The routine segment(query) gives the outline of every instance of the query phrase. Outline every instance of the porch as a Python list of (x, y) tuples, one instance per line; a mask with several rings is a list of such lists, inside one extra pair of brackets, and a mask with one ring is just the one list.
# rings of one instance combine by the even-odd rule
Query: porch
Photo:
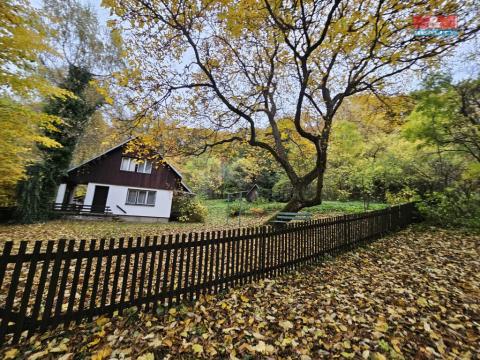
[(55, 201), (52, 210), (57, 213), (68, 215), (97, 216), (109, 216), (113, 215), (111, 207), (107, 205), (108, 191), (109, 190), (108, 186), (97, 186), (93, 188), (93, 199), (88, 192), (82, 196), (75, 196), (77, 187), (80, 185), (89, 185), (87, 184), (61, 183), (58, 189)]
[(110, 216), (114, 216), (109, 206), (105, 206), (101, 207), (89, 205), (70, 203), (72, 204), (58, 203), (53, 203), (53, 211), (60, 214), (65, 215), (71, 215), (94, 216), (103, 216), (105, 217)]

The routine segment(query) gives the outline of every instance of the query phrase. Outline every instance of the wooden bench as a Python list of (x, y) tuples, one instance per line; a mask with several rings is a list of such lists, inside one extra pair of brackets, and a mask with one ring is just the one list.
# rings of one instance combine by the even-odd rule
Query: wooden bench
[(276, 215), (276, 219), (269, 222), (271, 223), (284, 224), (288, 223), (292, 221), (307, 221), (311, 219), (311, 214), (306, 212), (297, 212), (299, 213), (291, 212), (281, 212)]

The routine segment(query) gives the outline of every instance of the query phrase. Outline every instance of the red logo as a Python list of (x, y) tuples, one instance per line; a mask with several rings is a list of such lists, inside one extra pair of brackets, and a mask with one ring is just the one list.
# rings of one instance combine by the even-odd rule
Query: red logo
[(456, 15), (440, 16), (433, 16), (413, 15), (413, 25), (415, 29), (420, 30), (427, 29), (450, 30), (457, 29), (458, 25), (458, 18)]

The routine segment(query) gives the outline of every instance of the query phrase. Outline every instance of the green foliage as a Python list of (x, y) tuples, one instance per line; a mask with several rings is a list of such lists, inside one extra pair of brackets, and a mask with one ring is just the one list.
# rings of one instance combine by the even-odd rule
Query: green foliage
[(387, 204), (391, 205), (395, 205), (404, 203), (413, 202), (420, 200), (420, 198), (415, 190), (408, 187), (404, 187), (401, 191), (394, 193), (387, 191), (385, 195), (386, 200)]
[(460, 192), (456, 189), (446, 189), (441, 192), (435, 192), (427, 196), (418, 206), (421, 213), (430, 223), (441, 226), (459, 226), (477, 229), (480, 229), (480, 193), (475, 193), (468, 196)]
[(204, 156), (192, 157), (188, 159), (188, 160), (182, 168), (182, 173), (185, 177), (186, 182), (190, 185), (193, 191), (197, 194), (207, 197), (212, 197), (220, 192), (222, 186), (223, 180), (222, 178), (223, 172), (221, 160), (215, 157), (203, 155)]
[(68, 168), (73, 156), (73, 151), (91, 116), (102, 103), (101, 99), (98, 95), (92, 99), (92, 91), (95, 93), (90, 86), (92, 75), (88, 70), (71, 66), (69, 70), (68, 77), (62, 85), (62, 87), (72, 92), (76, 97), (64, 98), (52, 98), (45, 107), (45, 112), (62, 118), (63, 122), (54, 130), (45, 130), (45, 135), (62, 145), (54, 148), (38, 145), (40, 151), (41, 161), (27, 169), (27, 179), (18, 184), (18, 205), (17, 220), (26, 223), (45, 220), (51, 217), (51, 205), (54, 200), (57, 188)]
[(228, 217), (245, 216), (252, 216), (256, 217), (263, 216), (276, 211), (280, 210), (285, 204), (278, 202), (267, 202), (263, 200), (256, 201), (252, 203), (242, 200), (243, 201), (238, 201), (227, 203), (226, 209)]
[(283, 176), (278, 182), (276, 182), (272, 189), (272, 198), (276, 201), (286, 202), (290, 199), (293, 188), (291, 184), (291, 183), (287, 177)]
[(419, 206), (426, 219), (433, 223), (442, 225), (478, 227), (480, 215), (480, 198), (478, 191), (480, 184), (480, 128), (478, 124), (479, 111), (478, 106), (480, 91), (480, 79), (453, 83), (450, 77), (440, 74), (435, 74), (425, 80), (423, 89), (415, 94), (417, 104), (404, 127), (403, 135), (414, 144), (416, 152), (412, 157), (416, 168), (421, 169), (421, 177), (416, 177), (414, 186), (424, 199)]
[(241, 215), (245, 215), (249, 207), (248, 203), (242, 200), (243, 201), (238, 201), (232, 202), (230, 203), (228, 209), (227, 207), (228, 212), (228, 216), (233, 217)]
[(171, 218), (180, 222), (187, 222), (192, 223), (199, 222), (204, 223), (208, 214), (208, 209), (203, 205), (199, 201), (196, 197), (185, 195), (178, 194), (174, 196), (172, 206), (172, 213)]

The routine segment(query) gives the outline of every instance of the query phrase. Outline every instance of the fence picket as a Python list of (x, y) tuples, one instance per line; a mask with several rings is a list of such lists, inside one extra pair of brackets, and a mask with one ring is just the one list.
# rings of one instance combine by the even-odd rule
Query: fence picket
[(215, 240), (215, 273), (214, 278), (215, 284), (213, 288), (213, 293), (217, 293), (219, 290), (220, 285), (219, 282), (220, 261), (220, 237), (221, 232), (217, 230)]
[(196, 298), (200, 298), (199, 297), (201, 293), (202, 275), (203, 266), (204, 246), (204, 235), (203, 231), (200, 235), (200, 239), (198, 244), (199, 248), (199, 263), (197, 273), (196, 295)]
[[(190, 278), (191, 280), (190, 269), (191, 255), (190, 255), (192, 248), (192, 233), (188, 234), (186, 250), (187, 253), (186, 258), (185, 281), (183, 288), (187, 290), (190, 286)], [(187, 299), (188, 294), (185, 291), (184, 299)]]
[(14, 343), (18, 342), (22, 333), (24, 329), (24, 324), (27, 314), (27, 308), (29, 301), (33, 283), (34, 277), (36, 271), (38, 259), (42, 243), (41, 241), (36, 241), (34, 248), (32, 252), (32, 260), (30, 264), (26, 281), (19, 311), (19, 318), (15, 327), (15, 330), (13, 340)]
[(121, 264), (122, 260), (122, 256), (121, 251), (123, 251), (124, 247), (124, 237), (120, 237), (117, 249), (119, 252), (116, 257), (115, 267), (112, 287), (111, 291), (110, 304), (110, 308), (109, 315), (112, 316), (115, 310), (116, 301), (117, 297), (117, 291), (120, 274)]
[(127, 246), (127, 250), (122, 275), (122, 282), (121, 295), (119, 305), (119, 313), (121, 314), (123, 311), (127, 306), (127, 302), (125, 301), (128, 281), (129, 276), (130, 272), (130, 262), (132, 250), (133, 242), (133, 238), (129, 237)]
[(15, 296), (19, 282), (19, 278), (21, 274), (21, 270), (23, 265), (23, 259), (26, 249), (27, 245), (27, 241), (22, 241), (19, 248), (12, 276), (8, 293), (6, 300), (5, 309), (5, 316), (2, 320), (0, 327), (0, 342), (2, 342), (7, 328), (11, 318), (13, 318), (12, 313), (12, 309), (14, 304)]
[(213, 283), (214, 269), (215, 245), (215, 233), (213, 230), (211, 233), (210, 231), (209, 242), (210, 242), (209, 263), (208, 278), (207, 293), (209, 294), (213, 293)]
[(145, 297), (144, 291), (145, 283), (145, 279), (148, 257), (148, 248), (150, 244), (150, 238), (151, 237), (147, 236), (144, 241), (144, 245), (142, 253), (141, 271), (140, 274), (139, 289), (137, 298), (137, 302), (139, 307), (142, 307)]
[[(95, 269), (94, 278), (92, 289), (92, 292), (90, 298), (90, 303), (89, 310), (94, 310), (96, 307), (96, 299), (98, 291), (99, 282), (102, 265), (104, 248), (105, 246), (105, 240), (103, 237), (100, 241), (99, 250), (99, 254), (97, 258), (97, 261)], [(93, 311), (89, 312), (88, 320), (91, 321), (93, 317)]]
[(151, 251), (149, 267), (147, 290), (146, 298), (148, 299), (145, 304), (145, 311), (149, 311), (150, 310), (150, 306), (152, 295), (152, 288), (154, 273), (156, 257), (158, 250), (157, 248), (158, 236), (154, 236), (152, 245), (153, 251)]
[(191, 275), (192, 273), (191, 280), (191, 281), (190, 301), (194, 300), (195, 293), (195, 289), (197, 285), (196, 282), (198, 279), (197, 274), (198, 268), (196, 267), (197, 263), (198, 240), (198, 233), (194, 233), (193, 238), (193, 251), (192, 268)]
[(169, 307), (172, 306), (173, 302), (175, 286), (176, 275), (177, 269), (177, 256), (179, 245), (180, 239), (180, 235), (176, 233), (173, 246), (172, 265), (172, 267), (170, 277), (170, 281), (169, 292), (168, 296), (167, 303)]
[(225, 270), (225, 276), (226, 280), (225, 283), (225, 287), (226, 291), (230, 287), (232, 282), (230, 279), (231, 275), (232, 275), (231, 266), (232, 237), (233, 237), (232, 233), (232, 229), (227, 231), (226, 242), (226, 249)]
[(137, 237), (136, 244), (134, 255), (134, 261), (132, 269), (132, 275), (131, 279), (132, 279), (130, 286), (129, 306), (133, 306), (134, 304), (136, 287), (137, 283), (138, 266), (139, 258), (141, 251), (141, 244), (142, 240), (141, 237)]
[[(80, 274), (83, 259), (79, 256), (76, 260), (75, 268), (68, 303), (67, 310), (64, 323), (66, 328), (68, 328), (69, 324), (73, 319), (73, 311), (76, 297), (77, 289), (79, 284)], [(79, 254), (83, 253), (86, 245), (86, 240), (81, 240), (78, 250)], [(33, 313), (32, 314), (32, 319), (35, 319)]]
[(184, 244), (186, 240), (186, 235), (182, 234), (179, 240), (180, 251), (180, 255), (179, 263), (178, 268), (179, 266), (177, 280), (176, 292), (177, 291), (176, 297), (176, 301), (177, 305), (180, 302), (181, 298), (181, 294), (180, 290), (182, 286), (183, 271), (184, 259)]
[(153, 304), (153, 310), (156, 311), (157, 309), (155, 305), (156, 305), (160, 298), (161, 294), (161, 284), (162, 278), (161, 276), (164, 271), (165, 273), (165, 269), (163, 266), (164, 253), (165, 251), (163, 248), (166, 239), (165, 235), (162, 235), (160, 240), (159, 253), (159, 258), (155, 281), (155, 287)]
[(28, 336), (30, 336), (36, 328), (36, 321), (39, 314), (44, 291), (47, 278), (47, 274), (54, 245), (54, 241), (48, 241), (45, 255), (45, 259), (43, 263), (42, 269), (39, 280), (36, 295), (34, 304), (32, 310), (32, 316), (31, 314), (32, 321), (29, 331)]
[(104, 308), (106, 306), (106, 302), (108, 294), (108, 291), (110, 283), (110, 277), (111, 267), (113, 256), (113, 251), (115, 244), (115, 239), (111, 238), (109, 242), (109, 245), (107, 253), (107, 259), (105, 269), (103, 282), (102, 289), (100, 308)]
[(64, 263), (63, 268), (58, 295), (56, 302), (54, 317), (58, 318), (61, 314), (66, 287), (67, 286), (68, 276), (70, 269), (71, 258), (74, 252), (75, 240), (69, 240), (68, 247), (66, 255), (67, 256)]

